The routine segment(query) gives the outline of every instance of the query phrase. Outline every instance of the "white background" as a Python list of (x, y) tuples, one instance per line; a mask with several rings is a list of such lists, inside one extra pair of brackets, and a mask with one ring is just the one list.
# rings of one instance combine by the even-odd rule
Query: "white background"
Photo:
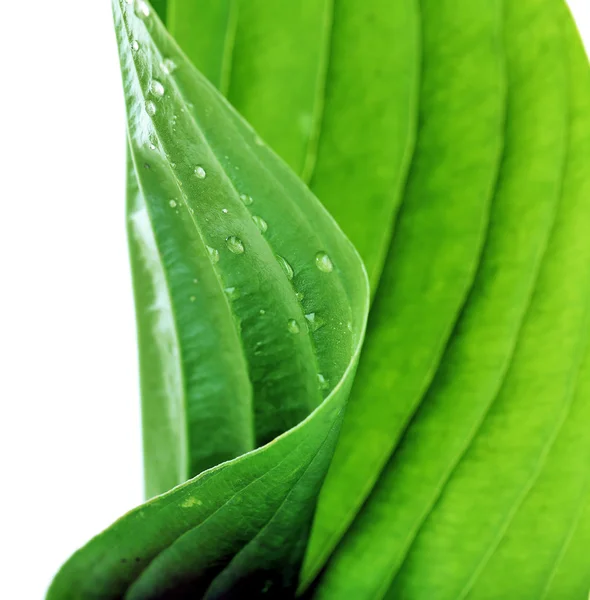
[[(107, 0), (53, 1), (4, 2), (0, 24), (0, 276), (0, 542), (3, 556), (0, 597), (15, 600), (41, 599), (54, 572), (69, 554), (127, 510), (143, 500), (138, 382), (133, 309), (124, 224), (124, 110), (110, 5)], [(570, 0), (586, 42), (590, 47), (590, 8), (586, 0)]]

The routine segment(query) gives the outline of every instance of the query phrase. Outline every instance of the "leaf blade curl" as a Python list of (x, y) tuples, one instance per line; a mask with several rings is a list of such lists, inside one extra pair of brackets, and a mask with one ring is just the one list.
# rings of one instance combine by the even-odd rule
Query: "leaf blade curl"
[[(176, 333), (169, 356), (157, 355), (152, 366), (156, 370), (179, 369), (174, 384), (182, 410), (177, 427), (184, 430), (184, 452), (164, 447), (159, 452), (172, 454), (163, 465), (176, 465), (179, 486), (129, 513), (72, 557), (53, 581), (48, 598), (145, 598), (164, 590), (168, 597), (182, 597), (189, 590), (209, 591), (211, 597), (272, 589), (270, 595), (294, 591), (317, 495), (330, 459), (358, 357), (368, 309), (368, 281), (359, 256), (328, 213), (284, 163), (258, 141), (256, 134), (184, 57), (146, 3), (131, 5), (114, 0), (113, 5), (127, 105), (129, 145), (139, 192), (133, 199), (131, 225), (145, 234), (134, 236), (134, 260), (158, 275), (151, 283), (166, 289), (168, 304), (159, 305)], [(154, 397), (166, 405), (169, 396), (161, 392)], [(156, 490), (170, 481), (158, 480), (151, 488)], [(243, 513), (251, 514), (245, 531)]]

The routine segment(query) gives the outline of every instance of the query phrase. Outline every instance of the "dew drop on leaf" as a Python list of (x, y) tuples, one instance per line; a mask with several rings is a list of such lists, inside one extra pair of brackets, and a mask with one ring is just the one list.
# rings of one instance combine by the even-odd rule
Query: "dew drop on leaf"
[(135, 40), (134, 40), (131, 45), (132, 50), (136, 52), (139, 50), (139, 43)]
[(199, 179), (204, 179), (206, 176), (206, 172), (202, 166), (197, 166), (194, 170), (194, 172), (195, 176)]
[(296, 299), (301, 302), (304, 298), (304, 294), (301, 292), (297, 292), (296, 295)]
[(229, 212), (227, 208), (223, 208), (221, 212), (224, 214), (228, 214)]
[(317, 377), (320, 388), (320, 389), (324, 390), (328, 388), (329, 384), (328, 382), (322, 374), (318, 373)]
[(229, 236), (226, 240), (226, 244), (229, 250), (235, 254), (244, 254), (244, 246), (241, 240), (235, 236)]
[(148, 5), (145, 1), (141, 0), (136, 1), (136, 7), (135, 9), (137, 16), (143, 19), (147, 18), (150, 14), (150, 9)]
[(157, 109), (156, 108), (156, 104), (155, 106), (154, 102), (148, 100), (145, 104), (145, 108), (148, 115), (153, 116), (155, 115)]
[(160, 98), (164, 96), (165, 90), (164, 86), (159, 81), (154, 79), (151, 84), (151, 90), (154, 95)]
[(218, 250), (209, 246), (207, 246), (207, 250), (211, 259), (212, 262), (215, 263), (219, 262), (220, 257), (219, 252)]
[(315, 258), (315, 262), (317, 267), (320, 271), (328, 273), (333, 271), (333, 264), (329, 256), (324, 252), (318, 252)]
[(241, 193), (240, 198), (244, 205), (248, 206), (252, 204), (254, 202), (253, 201), (252, 197), (246, 194), (242, 194)]
[(172, 59), (168, 58), (167, 58), (162, 61), (161, 66), (162, 71), (166, 74), (171, 74), (177, 69), (176, 65)]
[(325, 324), (323, 320), (314, 313), (313, 312), (305, 315), (308, 325), (308, 327), (311, 332), (315, 332), (319, 329)]
[(287, 324), (287, 328), (289, 332), (293, 334), (297, 334), (301, 331), (299, 325), (295, 319), (290, 319)]
[(224, 289), (224, 290), (226, 294), (230, 300), (235, 300), (239, 298), (240, 296), (239, 290), (236, 289), (238, 288), (232, 287), (228, 287)]
[(292, 280), (294, 276), (294, 272), (291, 266), (287, 261), (286, 259), (279, 255), (275, 255), (281, 267), (289, 280)]
[(254, 215), (252, 218), (254, 222), (258, 228), (261, 232), (261, 233), (265, 233), (268, 229), (268, 225), (265, 220), (258, 216)]
[(176, 208), (177, 204), (177, 202), (173, 199), (169, 201), (169, 204), (171, 208)]

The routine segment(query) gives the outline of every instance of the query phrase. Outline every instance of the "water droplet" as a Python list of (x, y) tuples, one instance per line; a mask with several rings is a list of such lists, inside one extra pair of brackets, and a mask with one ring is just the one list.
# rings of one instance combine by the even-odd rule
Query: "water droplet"
[(253, 201), (252, 197), (246, 194), (240, 194), (240, 198), (244, 205), (248, 206), (252, 204), (254, 202)]
[(146, 2), (142, 0), (138, 0), (136, 4), (136, 15), (143, 19), (149, 17), (150, 13), (150, 9)]
[(166, 74), (171, 74), (175, 71), (177, 67), (173, 60), (169, 58), (167, 58), (162, 61), (161, 66), (162, 71)]
[(208, 252), (212, 262), (215, 263), (219, 262), (220, 257), (219, 252), (218, 250), (213, 248), (209, 246), (207, 246), (207, 250)]
[(199, 179), (204, 179), (206, 176), (206, 172), (202, 166), (197, 166), (194, 170), (194, 172), (195, 176)]
[(295, 319), (290, 319), (287, 324), (287, 328), (290, 333), (297, 334), (301, 331), (299, 325)]
[(194, 280), (193, 278), (193, 283), (196, 284), (198, 283), (198, 279), (196, 277)]
[(347, 324), (347, 329), (352, 332), (353, 328), (352, 326), (352, 322), (349, 321)]
[(146, 170), (150, 170), (151, 169), (151, 165), (148, 163), (144, 163), (144, 167)]
[(238, 290), (234, 287), (226, 287), (224, 291), (230, 300), (235, 300), (239, 298), (240, 294)]
[(304, 294), (301, 292), (297, 292), (296, 295), (296, 299), (301, 302), (304, 298)]
[(259, 146), (263, 146), (264, 145), (264, 141), (258, 136), (255, 136), (254, 140), (255, 144)]
[(254, 215), (252, 218), (254, 222), (258, 228), (261, 232), (261, 233), (265, 233), (268, 229), (268, 225), (265, 220), (258, 216)]
[(145, 108), (148, 115), (153, 116), (155, 115), (157, 109), (156, 108), (156, 104), (155, 106), (154, 102), (148, 100), (145, 104)]
[(151, 142), (149, 146), (150, 150), (155, 151), (156, 149), (156, 145), (152, 143)]
[(196, 298), (195, 296), (190, 296), (190, 301), (193, 302), (197, 299)]
[(164, 96), (165, 90), (164, 86), (159, 81), (154, 79), (151, 83), (151, 90), (154, 95), (160, 98)]
[(323, 375), (318, 373), (317, 377), (320, 389), (323, 390), (327, 389), (329, 387), (329, 383), (328, 382)]
[(262, 315), (266, 314), (266, 311), (264, 309), (260, 309), (259, 314)]
[(177, 206), (177, 202), (173, 199), (169, 201), (169, 204), (171, 208), (176, 208)]
[(176, 168), (176, 164), (175, 162), (171, 162), (170, 165), (172, 168)]
[(131, 45), (132, 50), (136, 52), (139, 50), (139, 43), (135, 40), (134, 40)]
[(275, 255), (279, 263), (286, 275), (289, 280), (292, 280), (294, 276), (294, 272), (291, 266), (287, 261), (286, 259), (279, 255)]
[(308, 327), (311, 332), (315, 332), (319, 329), (325, 324), (323, 320), (314, 313), (310, 313), (305, 315), (308, 325)]
[(223, 208), (221, 212), (224, 214), (228, 214), (228, 212), (229, 212), (227, 208)]
[(318, 252), (316, 255), (315, 260), (317, 268), (321, 271), (328, 273), (333, 271), (333, 264), (329, 256), (324, 252)]
[(244, 246), (241, 240), (235, 236), (229, 236), (226, 240), (226, 244), (229, 250), (235, 254), (244, 254)]

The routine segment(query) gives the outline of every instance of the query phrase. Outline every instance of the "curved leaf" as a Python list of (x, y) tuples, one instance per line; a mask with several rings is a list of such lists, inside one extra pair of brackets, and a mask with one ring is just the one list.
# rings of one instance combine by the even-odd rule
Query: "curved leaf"
[(130, 225), (137, 291), (143, 295), (138, 307), (145, 339), (139, 343), (153, 370), (144, 374), (143, 385), (150, 389), (152, 438), (163, 442), (161, 468), (155, 467), (152, 491), (176, 478), (179, 484), (195, 473), (200, 475), (129, 513), (72, 557), (53, 581), (48, 598), (121, 598), (184, 597), (188, 593), (227, 598), (265, 591), (272, 596), (294, 590), (319, 488), (329, 464), (358, 357), (368, 309), (368, 281), (359, 256), (328, 213), (284, 163), (258, 141), (258, 137), (182, 55), (146, 2), (128, 3), (113, 2), (127, 105), (129, 142), (138, 189), (130, 198)]
[[(360, 515), (341, 543), (316, 591), (317, 598), (341, 598), (344, 591), (354, 598), (541, 598), (553, 563), (577, 525), (586, 495), (590, 442), (579, 420), (588, 412), (587, 392), (572, 397), (580, 371), (580, 360), (587, 346), (590, 244), (586, 241), (590, 214), (587, 167), (590, 106), (588, 66), (576, 36), (569, 29), (564, 39), (563, 5), (533, 0), (504, 7), (504, 36), (508, 89), (504, 156), (491, 211), (490, 225), (477, 276), (432, 384)], [(569, 588), (582, 590), (590, 582), (587, 569), (570, 572)], [(567, 45), (573, 48), (568, 74)], [(556, 597), (583, 597), (558, 591)]]
[[(231, 78), (223, 88), (232, 104), (251, 123), (256, 123), (260, 134), (302, 177), (352, 239), (364, 260), (373, 286), (377, 283), (389, 242), (414, 140), (419, 63), (418, 0), (404, 0), (392, 3), (387, 0), (320, 0), (309, 0), (282, 4), (279, 11), (271, 0), (234, 1), (234, 20), (209, 19), (207, 3), (199, 0), (170, 0), (174, 8), (168, 20), (169, 29), (195, 65), (217, 85), (221, 78), (220, 68), (211, 66), (219, 63), (204, 45), (235, 38), (233, 50), (226, 44), (223, 57), (226, 63), (231, 63)], [(229, 6), (229, 0), (215, 6)]]
[[(431, 0), (394, 2), (340, 0), (332, 4), (332, 28), (320, 28), (325, 3), (316, 3), (313, 26), (304, 28), (304, 17), (292, 9), (287, 26), (269, 1), (248, 3), (247, 17), (239, 13), (235, 27), (239, 48), (232, 58), (233, 71), (252, 75), (230, 81), (227, 92), (233, 104), (304, 177), (358, 247), (367, 264), (376, 293), (364, 349), (338, 446), (320, 501), (304, 576), (309, 584), (385, 469), (367, 506), (338, 551), (315, 593), (332, 597), (377, 597), (386, 593), (396, 572), (404, 565), (389, 594), (409, 598), (432, 595), (430, 572), (451, 583), (464, 572), (465, 555), (447, 546), (436, 567), (426, 551), (414, 568), (412, 544), (456, 465), (479, 424), (503, 395), (512, 403), (521, 390), (506, 386), (527, 332), (540, 290), (566, 201), (568, 174), (579, 170), (573, 189), (584, 190), (582, 141), (585, 137), (583, 86), (588, 77), (588, 62), (573, 31), (562, 34), (563, 2), (436, 2)], [(509, 552), (523, 585), (498, 574), (506, 560), (471, 594), (490, 598), (516, 590), (537, 597), (541, 571), (557, 560), (545, 592), (561, 598), (584, 588), (586, 568), (576, 553), (588, 538), (588, 514), (579, 495), (585, 492), (586, 436), (573, 430), (559, 448), (577, 448), (575, 462), (558, 453), (536, 502)], [(548, 307), (547, 340), (565, 339), (562, 315), (585, 334), (578, 306), (564, 286), (571, 278), (583, 294), (584, 277), (573, 267), (548, 277), (564, 295)], [(279, 97), (281, 90), (299, 102), (289, 105), (292, 123), (311, 106), (291, 91), (305, 88), (308, 99), (323, 94), (323, 109), (307, 132), (284, 128), (285, 114), (279, 119), (256, 98)], [(534, 373), (563, 371), (576, 357), (576, 347), (549, 340), (564, 352), (560, 368), (538, 339), (530, 344), (528, 360)], [(541, 557), (523, 551), (523, 537), (534, 531), (531, 522), (550, 509), (555, 526), (547, 527)], [(396, 212), (413, 138), (414, 83), (420, 79), (417, 145), (398, 217)], [(511, 434), (522, 440), (502, 457), (508, 464), (512, 453), (525, 463), (542, 436), (537, 430)], [(291, 158), (288, 147), (311, 147), (317, 138), (313, 173)], [(539, 394), (531, 392), (521, 400), (532, 423), (552, 418), (550, 408), (529, 403)], [(493, 501), (502, 504), (500, 489), (473, 495), (473, 520)], [(462, 545), (486, 544), (486, 536), (472, 522), (462, 530)], [(290, 65), (289, 78), (255, 67), (267, 60)], [(558, 407), (563, 389), (556, 380), (543, 393), (548, 403)], [(496, 472), (481, 464), (469, 476), (493, 482)], [(322, 63), (326, 37), (331, 43), (324, 80), (313, 69)], [(197, 65), (205, 59), (182, 35), (179, 39)], [(286, 49), (299, 43), (306, 55), (294, 64)], [(564, 39), (577, 64), (575, 75), (569, 74)], [(577, 204), (571, 221), (582, 222), (589, 209)], [(269, 49), (263, 42), (271, 36), (289, 41)], [(220, 35), (194, 22), (201, 36)], [(459, 513), (470, 497), (464, 489), (464, 501), (456, 500)], [(576, 80), (577, 94), (567, 92), (570, 80)], [(556, 559), (555, 540), (565, 535)], [(525, 477), (520, 461), (513, 477)], [(191, 1), (175, 0), (180, 10)], [(579, 394), (582, 412), (585, 394)]]

